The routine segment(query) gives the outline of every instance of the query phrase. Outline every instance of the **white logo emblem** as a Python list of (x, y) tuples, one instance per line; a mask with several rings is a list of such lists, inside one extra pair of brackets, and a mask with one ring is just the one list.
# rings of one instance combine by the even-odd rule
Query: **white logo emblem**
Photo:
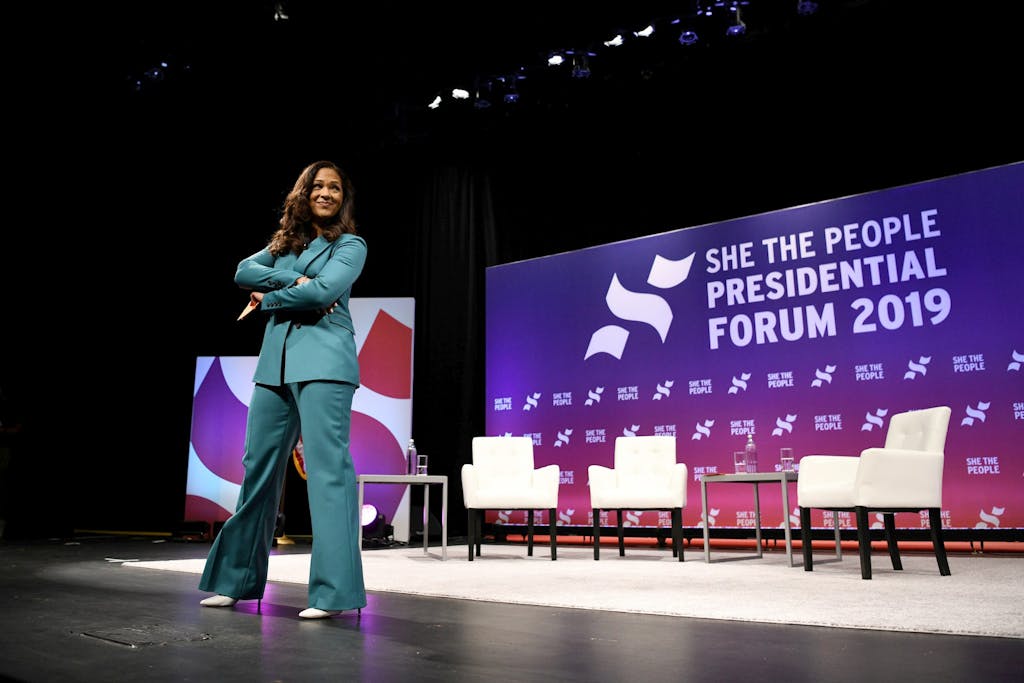
[(671, 393), (670, 389), (674, 385), (674, 381), (670, 380), (666, 380), (663, 384), (659, 383), (657, 386), (656, 393), (652, 396), (652, 400), (660, 400), (664, 397), (668, 397)]
[(969, 405), (966, 408), (967, 417), (963, 418), (961, 422), (961, 426), (973, 426), (976, 419), (983, 423), (987, 418), (985, 411), (990, 407), (991, 403), (989, 402), (978, 402), (976, 409)]
[(931, 357), (920, 356), (916, 363), (912, 360), (908, 362), (908, 369), (903, 378), (912, 380), (916, 378), (917, 374), (925, 375), (927, 371), (927, 365), (930, 363)]
[(826, 365), (824, 371), (817, 369), (815, 371), (815, 379), (811, 382), (811, 386), (817, 388), (821, 388), (824, 382), (831, 383), (833, 378), (832, 375), (838, 367), (834, 365)]
[(872, 431), (876, 426), (880, 429), (883, 425), (883, 418), (887, 415), (888, 411), (887, 409), (877, 409), (874, 414), (868, 413), (865, 414), (865, 423), (862, 424), (861, 431)]
[(776, 418), (776, 428), (771, 431), (772, 436), (781, 436), (783, 432), (792, 433), (793, 427), (793, 423), (798, 416), (794, 414), (788, 414), (783, 418)]
[(999, 517), (1005, 512), (1005, 507), (993, 507), (990, 514), (981, 509), (979, 512), (979, 516), (982, 521), (978, 522), (974, 528), (978, 529), (991, 528), (1000, 528), (1000, 521)]
[(714, 424), (714, 420), (705, 420), (702, 424), (698, 422), (695, 426), (696, 432), (692, 435), (691, 440), (699, 440), (704, 437), (710, 438), (710, 429)]
[(732, 385), (728, 390), (728, 394), (736, 394), (741, 390), (746, 392), (747, 386), (747, 381), (752, 377), (751, 373), (741, 373), (739, 380), (734, 375), (731, 381)]
[[(660, 295), (629, 291), (620, 282), (616, 273), (612, 277), (605, 299), (610, 311), (620, 320), (646, 323), (655, 329), (664, 344), (673, 319), (673, 313), (668, 303)], [(680, 285), (688, 276), (695, 253), (679, 261), (673, 261), (656, 254), (647, 279), (647, 283), (660, 289), (667, 289)], [(592, 334), (584, 359), (600, 353), (606, 353), (620, 360), (630, 333), (620, 325), (608, 325), (600, 328)]]

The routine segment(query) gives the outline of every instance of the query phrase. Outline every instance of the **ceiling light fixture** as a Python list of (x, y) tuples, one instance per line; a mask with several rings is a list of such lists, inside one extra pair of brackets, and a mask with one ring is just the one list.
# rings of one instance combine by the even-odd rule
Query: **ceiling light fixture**
[(798, 0), (797, 5), (797, 14), (804, 16), (811, 15), (816, 13), (818, 9), (819, 3), (812, 0)]
[(616, 34), (613, 38), (603, 43), (606, 47), (616, 47), (620, 46), (625, 42), (621, 34)]
[(740, 36), (746, 34), (746, 25), (742, 19), (740, 7), (736, 3), (729, 9), (735, 12), (735, 22), (728, 27), (726, 31), (726, 36)]
[(589, 57), (594, 55), (585, 51), (576, 51), (572, 53), (573, 63), (571, 74), (573, 78), (584, 79), (589, 78), (591, 73)]

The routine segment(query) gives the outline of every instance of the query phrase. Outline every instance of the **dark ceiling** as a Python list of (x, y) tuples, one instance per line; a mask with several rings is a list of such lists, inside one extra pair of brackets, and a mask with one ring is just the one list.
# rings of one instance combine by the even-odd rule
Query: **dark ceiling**
[[(750, 0), (739, 5), (747, 35), (727, 39), (722, 19), (697, 21), (696, 7), (711, 7), (718, 17), (730, 16), (729, 2), (630, 3), (626, 7), (593, 3), (344, 3), (321, 0), (191, 3), (161, 1), (95, 5), (89, 19), (103, 24), (94, 46), (108, 58), (103, 67), (130, 106), (152, 107), (186, 124), (192, 117), (209, 124), (211, 113), (235, 114), (238, 126), (303, 123), (315, 112), (329, 112), (340, 125), (360, 126), (359, 139), (386, 142), (415, 140), (455, 120), (459, 131), (488, 125), (550, 125), (550, 118), (569, 113), (578, 126), (595, 121), (605, 127), (663, 119), (716, 132), (803, 113), (809, 123), (828, 111), (833, 120), (857, 124), (851, 108), (870, 114), (886, 107), (903, 106), (924, 86), (937, 101), (972, 94), (947, 92), (974, 60), (1006, 54), (997, 44), (1004, 29), (978, 14), (964, 15), (951, 3), (868, 0), (819, 0), (814, 15), (800, 15), (798, 0)], [(453, 112), (466, 101), (428, 112), (426, 102), (458, 85), (477, 93), (518, 72), (520, 100), (514, 109), (497, 101), (489, 111), (475, 110), (472, 119)], [(547, 53), (557, 49), (589, 50), (592, 76), (585, 80), (568, 77), (569, 67), (546, 68)], [(682, 47), (672, 18), (694, 24), (703, 38), (696, 46)], [(601, 43), (618, 30), (631, 39), (620, 48), (607, 48)], [(657, 30), (652, 39), (637, 39), (628, 33), (653, 22)]]
[[(444, 3), (230, 0), (203, 4), (150, 0), (74, 5), (75, 16), (55, 13), (70, 34), (59, 50), (67, 62), (57, 71), (42, 59), (30, 82), (53, 102), (44, 113), (13, 107), (41, 122), (59, 116), (38, 141), (63, 140), (92, 170), (78, 187), (90, 207), (114, 185), (123, 215), (150, 214), (156, 192), (164, 209), (154, 218), (176, 226), (193, 214), (253, 212), (256, 222), (272, 223), (281, 192), (310, 158), (338, 157), (364, 181), (361, 206), (370, 223), (386, 219), (368, 212), (396, 204), (387, 194), (403, 187), (394, 170), (469, 159), (496, 173), (497, 202), (523, 208), (515, 230), (534, 224), (544, 237), (517, 258), (623, 238), (621, 222), (640, 232), (697, 224), (928, 179), (1024, 159), (1019, 92), (1023, 3), (1001, 3), (996, 11), (931, 0), (819, 0), (815, 14), (801, 14), (802, 0), (752, 0), (739, 6), (747, 34), (726, 37), (724, 19), (696, 21), (696, 8), (712, 6), (715, 16), (730, 17), (730, 2), (634, 2), (624, 6), (593, 3)], [(475, 91), (512, 72), (521, 74), (519, 102), (482, 109), (449, 100), (434, 112), (425, 104), (458, 85)], [(590, 78), (576, 79), (544, 62), (550, 50), (592, 51)], [(600, 212), (607, 227), (554, 238), (536, 212), (581, 224)], [(223, 174), (243, 172), (251, 186), (226, 205), (210, 201), (223, 193)], [(609, 186), (626, 199), (623, 222), (608, 215)], [(675, 18), (695, 26), (702, 40), (682, 46)], [(607, 48), (602, 42), (620, 30), (628, 37), (623, 47)], [(46, 31), (32, 48), (41, 54), (57, 43)], [(528, 210), (521, 194), (524, 181), (540, 209)], [(650, 22), (657, 31), (648, 40), (630, 36)], [(247, 226), (248, 215), (230, 219), (232, 225)]]
[[(481, 140), (510, 146), (560, 144), (574, 136), (581, 145), (602, 144), (620, 147), (660, 145), (673, 155), (740, 154), (775, 139), (795, 143), (816, 138), (907, 141), (901, 128), (955, 130), (961, 140), (986, 133), (972, 128), (1007, 124), (1019, 110), (1009, 79), (1019, 79), (1020, 55), (1015, 24), (1022, 3), (1005, 3), (999, 14), (964, 10), (962, 4), (911, 0), (819, 0), (815, 14), (801, 15), (799, 0), (748, 0), (739, 5), (747, 35), (726, 38), (722, 19), (697, 21), (697, 9), (711, 7), (718, 17), (729, 16), (731, 2), (629, 3), (350, 3), (322, 0), (192, 3), (159, 1), (91, 6), (89, 20), (102, 26), (90, 38), (115, 95), (110, 113), (115, 135), (148, 136), (251, 145), (250, 133), (305, 136), (309, 126), (332, 125), (345, 144), (371, 149), (426, 141), (479, 147)], [(490, 110), (474, 109), (470, 102), (447, 102), (433, 112), (425, 104), (455, 86), (486, 94), (488, 86), (513, 73), (521, 74), (519, 103), (505, 106), (497, 89)], [(555, 49), (589, 50), (592, 75), (587, 79), (571, 79), (568, 67), (545, 67), (546, 54)], [(675, 18), (697, 26), (702, 40), (692, 47), (680, 46)], [(601, 43), (620, 29), (630, 39), (620, 48), (607, 48)], [(629, 33), (653, 22), (657, 30), (651, 39), (633, 38)], [(915, 154), (934, 143), (930, 135), (915, 142)]]
[[(837, 125), (877, 124), (879, 110), (921, 104), (921, 96), (956, 107), (986, 108), (978, 95), (992, 95), (997, 107), (1009, 102), (1010, 81), (1019, 75), (1019, 3), (986, 4), (984, 9), (927, 0), (817, 0), (815, 14), (800, 14), (801, 0), (744, 0), (739, 9), (748, 29), (744, 37), (726, 38), (721, 18), (699, 22), (700, 43), (681, 47), (674, 19), (695, 20), (698, 8), (712, 7), (716, 16), (728, 16), (731, 2), (519, 3), (377, 1), (350, 4), (333, 0), (222, 0), (197, 4), (168, 0), (116, 1), (56, 7), (38, 4), (28, 9), (37, 28), (19, 55), (18, 70), (40, 97), (54, 98), (59, 111), (87, 115), (133, 143), (139, 132), (221, 139), (232, 129), (286, 130), (325, 113), (357, 144), (401, 144), (430, 138), (437, 132), (544, 130), (571, 118), (574, 127), (602, 134), (635, 124), (652, 131), (663, 125), (713, 136), (762, 121), (772, 125), (828, 117)], [(500, 104), (465, 118), (454, 107), (429, 112), (424, 105), (435, 95), (458, 85), (474, 91), (513, 71), (525, 75), (515, 110)], [(592, 51), (590, 79), (571, 79), (566, 68), (545, 67), (547, 53), (558, 48)], [(605, 48), (602, 42), (621, 29), (630, 40), (620, 48)], [(655, 37), (644, 40), (629, 35), (654, 21)]]

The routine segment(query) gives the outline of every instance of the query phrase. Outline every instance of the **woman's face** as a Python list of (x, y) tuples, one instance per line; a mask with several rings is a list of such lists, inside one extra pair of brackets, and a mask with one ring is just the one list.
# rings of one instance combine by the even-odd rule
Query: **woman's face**
[(328, 168), (320, 168), (316, 174), (309, 199), (314, 224), (323, 222), (337, 214), (340, 210), (343, 198), (343, 188), (341, 176), (334, 169)]

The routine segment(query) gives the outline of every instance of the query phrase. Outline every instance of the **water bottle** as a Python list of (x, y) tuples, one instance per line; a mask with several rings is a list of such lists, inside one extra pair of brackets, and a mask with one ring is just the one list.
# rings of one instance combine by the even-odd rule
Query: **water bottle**
[(417, 450), (413, 439), (410, 438), (407, 451), (407, 474), (413, 475), (417, 473)]
[(749, 433), (745, 448), (747, 473), (757, 473), (757, 448), (753, 438), (753, 434)]

